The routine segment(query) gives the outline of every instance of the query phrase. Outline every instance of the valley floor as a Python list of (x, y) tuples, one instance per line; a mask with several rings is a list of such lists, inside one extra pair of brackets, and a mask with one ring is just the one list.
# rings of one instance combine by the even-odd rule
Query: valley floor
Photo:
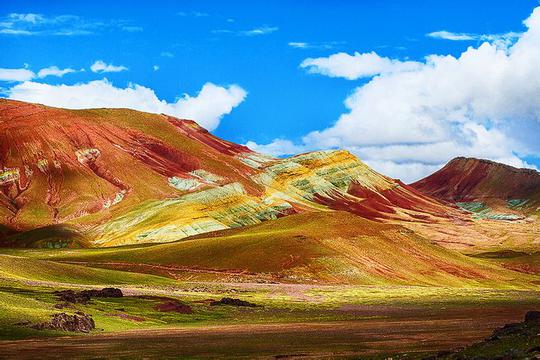
[[(517, 306), (490, 305), (480, 311), (477, 306), (443, 307), (428, 310), (413, 306), (354, 306), (342, 309), (344, 315), (357, 317), (353, 320), (331, 321), (313, 320), (309, 322), (192, 326), (139, 330), (133, 330), (88, 336), (64, 337), (52, 340), (35, 339), (18, 341), (0, 341), (3, 356), (21, 359), (31, 359), (37, 356), (42, 359), (54, 359), (59, 352), (66, 358), (129, 358), (162, 359), (183, 357), (196, 359), (207, 358), (291, 358), (302, 357), (355, 358), (361, 357), (380, 358), (393, 354), (395, 358), (420, 358), (436, 350), (450, 349), (468, 344), (482, 339), (491, 333), (492, 329), (508, 322), (520, 320), (529, 305), (521, 304)], [(396, 349), (404, 355), (395, 357)]]
[[(368, 358), (383, 358), (393, 354), (393, 358), (422, 358), (430, 354), (470, 344), (486, 337), (495, 328), (510, 322), (520, 321), (527, 311), (540, 308), (539, 292), (535, 289), (506, 289), (403, 286), (381, 286), (282, 284), (197, 282), (181, 281), (153, 275), (95, 268), (0, 254), (0, 358), (55, 359), (60, 352), (64, 358), (138, 358), (153, 359), (176, 358), (285, 358), (289, 357)], [(24, 322), (33, 324), (50, 319), (51, 314), (60, 312), (73, 313), (77, 311), (92, 315), (97, 328), (88, 334), (33, 329)], [(60, 301), (52, 292), (61, 289), (97, 289), (117, 285), (126, 295), (121, 298), (93, 298), (86, 304), (73, 304), (61, 310), (54, 308)], [(254, 303), (257, 307), (211, 306), (210, 299), (218, 300), (223, 297), (234, 297)], [(174, 300), (191, 308), (193, 313), (163, 312), (157, 310), (161, 303)]]

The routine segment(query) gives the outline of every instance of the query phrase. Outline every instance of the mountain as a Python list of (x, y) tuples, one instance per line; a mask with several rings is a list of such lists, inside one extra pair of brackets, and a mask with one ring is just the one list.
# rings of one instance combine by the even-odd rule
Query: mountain
[(6, 246), (38, 247), (111, 246), (155, 242), (168, 242), (203, 233), (256, 224), (297, 213), (345, 210), (371, 220), (432, 223), (442, 219), (462, 216), (455, 208), (449, 207), (405, 184), (377, 173), (347, 151), (320, 151), (279, 159), (259, 154), (245, 147), (218, 138), (199, 126), (194, 121), (124, 109), (66, 110), (0, 98), (0, 243)]
[(540, 193), (540, 173), (532, 169), (521, 169), (495, 162), (481, 159), (459, 157), (452, 160), (441, 169), (425, 178), (410, 185), (425, 193), (442, 200), (451, 201), (468, 201), (494, 198), (507, 200), (514, 199), (529, 199)]
[(490, 213), (488, 206), (499, 211), (505, 212), (509, 215), (522, 211), (528, 212), (535, 211), (540, 201), (540, 173), (532, 169), (521, 169), (487, 160), (459, 157), (452, 160), (441, 169), (425, 178), (410, 185), (412, 187), (426, 194), (443, 201), (456, 203), (462, 207), (477, 213)]

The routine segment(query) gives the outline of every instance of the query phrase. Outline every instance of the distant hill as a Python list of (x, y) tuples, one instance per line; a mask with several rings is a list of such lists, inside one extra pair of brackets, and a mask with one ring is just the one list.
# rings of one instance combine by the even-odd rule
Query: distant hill
[(527, 212), (536, 211), (540, 201), (540, 173), (532, 169), (521, 169), (487, 160), (459, 157), (452, 160), (441, 169), (423, 179), (411, 184), (412, 187), (428, 195), (443, 201), (455, 203), (474, 212), (486, 212), (488, 205), (498, 211), (512, 212)]
[(540, 173), (532, 169), (521, 169), (492, 161), (472, 158), (459, 157), (452, 160), (441, 169), (425, 178), (410, 185), (428, 195), (442, 200), (451, 201), (471, 201), (481, 199), (501, 199), (505, 200), (516, 199), (532, 199), (540, 193)]

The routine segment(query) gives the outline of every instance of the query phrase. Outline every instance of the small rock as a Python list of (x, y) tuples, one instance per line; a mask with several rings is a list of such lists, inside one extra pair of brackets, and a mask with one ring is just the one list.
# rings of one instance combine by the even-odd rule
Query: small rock
[(244, 307), (256, 307), (257, 305), (253, 303), (246, 301), (234, 298), (225, 297), (218, 301), (213, 301), (209, 304), (212, 306), (223, 305), (228, 305)]

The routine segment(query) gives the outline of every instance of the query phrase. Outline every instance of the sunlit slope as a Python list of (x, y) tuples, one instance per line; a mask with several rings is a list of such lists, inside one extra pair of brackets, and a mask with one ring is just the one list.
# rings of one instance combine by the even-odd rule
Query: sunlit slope
[(281, 159), (265, 159), (263, 163), (249, 164), (259, 172), (250, 179), (265, 190), (260, 196), (250, 195), (239, 182), (197, 191), (171, 199), (146, 202), (133, 208), (90, 231), (95, 246), (109, 246), (153, 242), (167, 242), (206, 232), (255, 224), (295, 213), (322, 211), (345, 210), (370, 219), (385, 220), (432, 221), (458, 212), (450, 208), (374, 171), (347, 151), (318, 151)]
[(94, 235), (93, 244), (97, 246), (112, 246), (153, 242), (169, 242), (202, 233), (236, 227), (255, 224), (282, 216), (293, 210), (289, 203), (282, 201), (264, 201), (248, 194), (243, 186), (239, 182), (186, 195), (173, 199), (147, 202), (135, 207), (127, 213), (93, 229), (90, 233)]
[(248, 178), (255, 171), (238, 159), (236, 155), (251, 152), (247, 148), (217, 139), (192, 121), (122, 109), (66, 110), (8, 100), (0, 99), (0, 203), (2, 222), (22, 230), (63, 222), (90, 223), (99, 222), (145, 200), (171, 198), (199, 189), (235, 182), (241, 183), (249, 194), (259, 194), (263, 189)]
[(192, 235), (255, 224), (297, 213), (342, 210), (375, 221), (435, 223), (451, 218), (465, 218), (464, 214), (396, 180), (377, 173), (348, 151), (319, 151), (278, 159), (256, 153), (243, 146), (218, 139), (193, 121), (123, 109), (67, 110), (8, 100), (0, 99), (0, 216), (3, 229), (0, 233), (0, 246), (19, 247), (98, 247), (175, 241)]
[(299, 202), (308, 201), (331, 209), (348, 211), (369, 219), (397, 219), (411, 221), (436, 217), (460, 216), (456, 211), (421, 193), (397, 180), (389, 178), (376, 172), (349, 152), (342, 151), (320, 151), (303, 154), (265, 164), (262, 168), (263, 172), (254, 177), (255, 181), (265, 185), (267, 194), (274, 197), (292, 198)]
[(252, 226), (216, 232), (209, 237), (202, 235), (177, 242), (141, 247), (78, 250), (67, 253), (60, 251), (55, 253), (43, 252), (43, 256), (54, 260), (73, 261), (102, 266), (117, 266), (122, 263), (167, 265), (186, 271), (215, 271), (259, 275), (263, 278), (291, 282), (324, 282), (328, 283), (417, 285), (478, 286), (517, 287), (530, 286), (535, 277), (506, 270), (479, 259), (470, 258), (453, 251), (434, 245), (403, 227), (367, 220), (346, 212), (317, 212), (297, 214)]
[(31, 284), (42, 285), (49, 283), (52, 285), (66, 284), (67, 285), (82, 284), (111, 285), (129, 284), (142, 286), (143, 285), (164, 285), (172, 283), (170, 280), (157, 276), (112, 270), (95, 268), (85, 266), (59, 263), (46, 260), (34, 259), (23, 256), (16, 256), (0, 254), (0, 284), (4, 282), (19, 281)]

